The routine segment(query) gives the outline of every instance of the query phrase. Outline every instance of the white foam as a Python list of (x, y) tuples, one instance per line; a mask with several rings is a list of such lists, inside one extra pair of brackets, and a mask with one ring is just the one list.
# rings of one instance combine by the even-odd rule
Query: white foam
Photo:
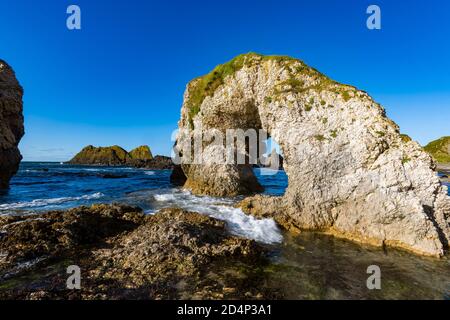
[(145, 171), (145, 174), (148, 175), (153, 175), (156, 173), (153, 171)]
[(155, 200), (162, 202), (173, 201), (175, 201), (175, 195), (173, 194), (156, 194), (158, 195), (154, 195)]
[(227, 198), (217, 198), (205, 196), (197, 196), (193, 195), (189, 192), (177, 189), (173, 189), (167, 193), (152, 195), (158, 202), (155, 209), (150, 212), (155, 212), (159, 209), (171, 206), (176, 206), (186, 210), (198, 212), (227, 222), (227, 226), (232, 234), (255, 240), (259, 242), (271, 244), (281, 242), (283, 238), (281, 232), (273, 219), (256, 219), (255, 217), (247, 215), (240, 209), (234, 207), (235, 200)]
[(35, 199), (31, 201), (20, 202), (12, 203), (0, 204), (0, 210), (14, 209), (31, 208), (42, 207), (50, 205), (55, 205), (75, 201), (84, 200), (99, 199), (105, 195), (102, 193), (98, 192), (93, 194), (76, 197), (63, 197), (59, 198), (41, 199)]

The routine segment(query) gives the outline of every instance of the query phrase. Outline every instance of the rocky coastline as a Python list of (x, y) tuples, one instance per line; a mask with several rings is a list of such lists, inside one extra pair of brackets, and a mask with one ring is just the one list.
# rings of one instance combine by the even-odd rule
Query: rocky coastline
[[(350, 86), (337, 83), (299, 60), (288, 57), (266, 56), (251, 53), (240, 56), (216, 68), (209, 74), (191, 81), (186, 88), (176, 144), (182, 163), (175, 166), (171, 158), (152, 154), (149, 146), (141, 146), (128, 152), (119, 146), (101, 147), (87, 146), (67, 163), (72, 165), (125, 166), (155, 170), (172, 170), (170, 181), (196, 195), (222, 197), (240, 197), (239, 209), (254, 217), (274, 219), (280, 227), (293, 234), (312, 231), (379, 247), (395, 247), (423, 256), (442, 257), (448, 253), (450, 238), (450, 200), (443, 182), (449, 183), (450, 165), (436, 162), (446, 160), (450, 140), (445, 137), (423, 148), (406, 135), (400, 133), (398, 126), (386, 116), (384, 109), (366, 93)], [(59, 211), (20, 215), (0, 215), (0, 299), (268, 299), (280, 297), (277, 292), (259, 288), (257, 273), (245, 278), (235, 270), (231, 273), (223, 268), (230, 264), (246, 267), (263, 266), (269, 262), (270, 246), (229, 234), (224, 221), (175, 207), (163, 209), (152, 215), (145, 214), (141, 208), (122, 204), (98, 204)], [(252, 164), (218, 164), (212, 161), (196, 165), (184, 150), (191, 148), (195, 137), (209, 129), (225, 132), (227, 128), (263, 129), (281, 146), (283, 156), (273, 153), (278, 159), (278, 169), (284, 169), (288, 177), (288, 188), (283, 196), (262, 196), (263, 187), (255, 176)], [(22, 97), (23, 92), (10, 67), (0, 59), (0, 188), (7, 187), (10, 178), (17, 170), (21, 157), (17, 146), (23, 134)], [(84, 272), (82, 290), (67, 290), (65, 267), (77, 264)], [(212, 160), (225, 153), (216, 145), (204, 142), (205, 159)], [(99, 177), (106, 179), (127, 178), (126, 174), (97, 173)], [(233, 154), (248, 154), (246, 145), (240, 149), (236, 146)]]
[[(252, 283), (224, 277), (215, 281), (206, 281), (205, 274), (229, 263), (264, 264), (266, 249), (254, 241), (228, 235), (224, 222), (204, 215), (175, 208), (164, 209), (154, 215), (145, 215), (140, 208), (115, 204), (76, 208), (66, 211), (54, 211), (39, 215), (21, 216), (0, 216), (0, 299), (208, 299), (229, 298), (252, 299), (269, 298), (268, 293), (260, 292)], [(78, 265), (83, 272), (83, 285), (81, 290), (67, 290), (65, 270), (69, 265)], [(30, 280), (20, 281), (23, 273), (39, 275)]]

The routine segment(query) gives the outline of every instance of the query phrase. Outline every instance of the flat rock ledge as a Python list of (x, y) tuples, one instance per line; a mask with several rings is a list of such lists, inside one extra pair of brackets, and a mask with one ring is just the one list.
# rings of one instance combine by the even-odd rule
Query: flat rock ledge
[[(154, 215), (145, 215), (140, 208), (121, 205), (94, 205), (90, 207), (81, 207), (65, 211), (54, 211), (39, 215), (21, 216), (0, 216), (0, 299), (202, 299), (234, 298), (249, 299), (268, 298), (266, 294), (258, 291), (255, 283), (226, 275), (220, 269), (229, 264), (256, 264), (265, 262), (265, 249), (253, 241), (232, 236), (227, 232), (224, 222), (196, 213), (174, 208), (162, 210)], [(82, 278), (81, 290), (66, 290), (66, 268), (70, 265), (80, 266)], [(212, 278), (207, 276), (210, 272), (219, 274)]]

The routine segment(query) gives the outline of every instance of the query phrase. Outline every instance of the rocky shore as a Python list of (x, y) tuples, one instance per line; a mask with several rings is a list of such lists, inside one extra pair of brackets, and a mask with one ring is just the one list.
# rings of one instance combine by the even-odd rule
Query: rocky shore
[[(232, 236), (226, 231), (224, 222), (195, 213), (176, 209), (164, 209), (154, 215), (144, 215), (140, 208), (121, 205), (95, 205), (91, 207), (81, 207), (64, 211), (55, 211), (39, 215), (19, 216), (0, 216), (0, 299), (190, 299), (237, 298), (250, 299), (271, 297), (269, 293), (259, 292), (252, 279), (241, 280), (229, 274), (220, 276), (213, 280), (205, 275), (210, 271), (218, 272), (228, 264), (265, 264), (265, 248), (253, 241)], [(81, 268), (82, 282), (81, 290), (67, 290), (66, 285), (67, 276), (65, 269), (70, 265), (77, 265)]]

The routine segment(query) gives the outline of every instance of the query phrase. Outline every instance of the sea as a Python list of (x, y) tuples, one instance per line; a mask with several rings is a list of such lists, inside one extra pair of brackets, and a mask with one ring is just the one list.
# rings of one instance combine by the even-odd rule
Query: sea
[[(171, 185), (170, 180), (171, 170), (152, 170), (124, 167), (83, 166), (52, 162), (22, 162), (18, 172), (11, 180), (10, 189), (0, 193), (0, 215), (37, 214), (52, 210), (61, 210), (79, 206), (100, 203), (124, 203), (141, 207), (148, 214), (155, 214), (158, 210), (168, 207), (177, 207), (201, 213), (225, 221), (229, 232), (234, 235), (254, 240), (269, 248), (270, 253), (270, 263), (262, 268), (258, 266), (254, 270), (262, 280), (259, 285), (279, 291), (281, 297), (288, 299), (450, 299), (450, 258), (439, 259), (420, 257), (400, 250), (376, 248), (316, 233), (305, 232), (295, 235), (282, 231), (272, 219), (257, 219), (244, 213), (234, 205), (243, 198), (222, 198), (194, 195), (187, 191)], [(283, 170), (262, 175), (261, 169), (255, 168), (255, 174), (265, 189), (264, 193), (268, 195), (283, 195), (288, 183), (287, 176)], [(368, 267), (375, 265), (381, 268), (382, 290), (372, 290), (367, 287)]]

